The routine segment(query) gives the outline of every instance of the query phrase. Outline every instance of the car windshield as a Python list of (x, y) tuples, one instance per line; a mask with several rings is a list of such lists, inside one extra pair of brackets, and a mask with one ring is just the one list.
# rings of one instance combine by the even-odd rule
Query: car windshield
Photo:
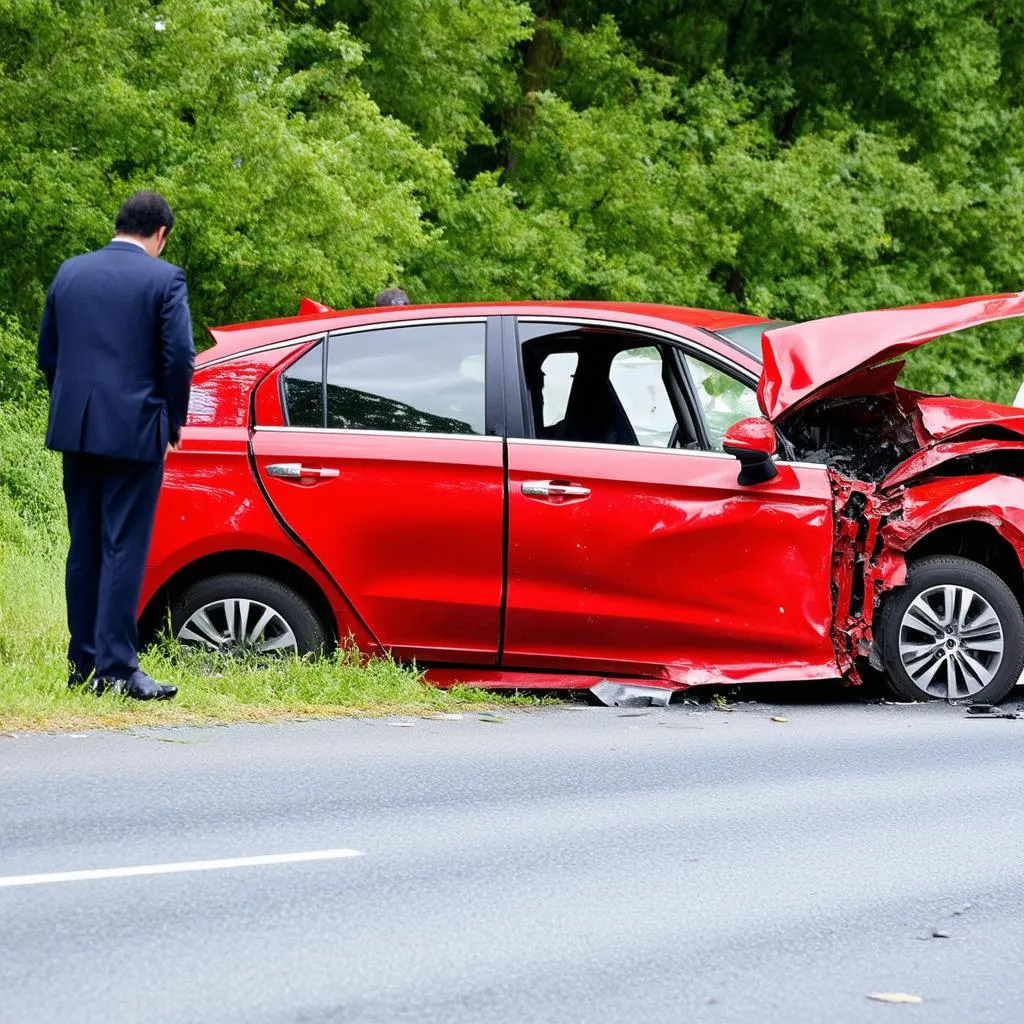
[(746, 324), (730, 328), (722, 329), (714, 332), (720, 337), (754, 357), (760, 361), (762, 353), (761, 346), (762, 335), (765, 331), (785, 326), (789, 326), (792, 322), (777, 320), (751, 324)]

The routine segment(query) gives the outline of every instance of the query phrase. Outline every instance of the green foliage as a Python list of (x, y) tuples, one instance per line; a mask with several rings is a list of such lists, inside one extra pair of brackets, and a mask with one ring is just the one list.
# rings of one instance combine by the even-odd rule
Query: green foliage
[(482, 118), (487, 104), (513, 101), (516, 84), (514, 70), (508, 59), (517, 43), (532, 35), (532, 20), (529, 5), (513, 0), (370, 0), (350, 14), (367, 46), (368, 58), (359, 76), (382, 109), (412, 127), (427, 146), (437, 145), (449, 156), (459, 156), (469, 144), (493, 145), (497, 139)]
[(7, 402), (13, 407), (25, 406), (40, 401), (45, 393), (42, 375), (36, 371), (36, 343), (14, 318), (0, 313), (0, 408)]
[[(302, 293), (341, 306), (366, 303), (384, 285), (403, 284), (417, 301), (519, 298), (639, 299), (732, 308), (788, 319), (1020, 288), (1024, 247), (1024, 20), (1012, 5), (981, 0), (820, 0), (811, 6), (772, 0), (696, 0), (676, 5), (636, 0), (0, 0), (0, 307), (31, 333), (48, 283), (61, 259), (105, 242), (118, 202), (139, 186), (165, 191), (180, 218), (167, 255), (187, 269), (197, 325), (292, 313)], [(1021, 378), (1015, 332), (1002, 329), (949, 362), (937, 346), (912, 359), (912, 383), (1007, 398)], [(0, 394), (23, 401), (33, 389), (9, 344), (11, 326), (0, 326)]]
[(38, 315), (46, 285), (61, 259), (106, 242), (119, 201), (139, 187), (155, 187), (167, 195), (179, 219), (167, 255), (185, 267), (199, 324), (294, 312), (299, 296), (308, 291), (341, 306), (360, 302), (417, 250), (429, 233), (420, 199), (451, 177), (441, 156), (423, 147), (400, 122), (383, 117), (354, 74), (363, 50), (342, 25), (326, 31), (281, 26), (264, 0), (168, 0), (155, 6), (142, 0), (0, 2), (0, 119), (7, 143), (0, 147), (0, 304), (31, 324)]
[(15, 547), (26, 550), (57, 548), (64, 543), (66, 536), (59, 456), (46, 450), (42, 444), (46, 426), (46, 407), (37, 401), (26, 406), (0, 401), (0, 559), (6, 550)]

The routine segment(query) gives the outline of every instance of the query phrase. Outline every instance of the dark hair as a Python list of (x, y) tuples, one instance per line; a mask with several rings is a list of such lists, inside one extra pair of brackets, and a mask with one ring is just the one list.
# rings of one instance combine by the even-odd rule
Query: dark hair
[(375, 300), (375, 306), (396, 306), (409, 305), (410, 301), (406, 293), (401, 288), (388, 288), (379, 293)]
[(170, 206), (164, 198), (156, 193), (148, 191), (140, 191), (131, 196), (121, 207), (115, 222), (115, 232), (142, 238), (148, 238), (155, 234), (161, 227), (166, 227), (169, 233), (173, 227), (175, 218)]

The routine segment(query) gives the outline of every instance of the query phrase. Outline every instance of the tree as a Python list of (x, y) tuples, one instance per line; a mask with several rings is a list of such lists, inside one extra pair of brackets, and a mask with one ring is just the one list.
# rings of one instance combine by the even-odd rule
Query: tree
[(451, 168), (398, 121), (381, 114), (356, 77), (363, 50), (342, 25), (328, 30), (281, 25), (263, 0), (169, 0), (156, 6), (137, 0), (70, 3), (0, 1), (0, 116), (6, 143), (0, 150), (0, 305), (31, 323), (37, 317), (46, 284), (62, 259), (107, 241), (118, 202), (139, 187), (155, 188), (166, 194), (178, 217), (167, 255), (185, 267), (199, 324), (289, 314), (307, 291), (340, 306), (363, 302), (428, 240), (431, 228), (421, 217), (424, 201), (450, 181)]
[[(402, 283), (418, 302), (487, 298), (587, 298), (650, 300), (730, 308), (790, 319), (1023, 287), (1024, 20), (1014, 5), (982, 0), (695, 0), (284, 0), (0, 0), (0, 308), (33, 328), (47, 283), (62, 258), (105, 241), (117, 202), (138, 186), (165, 190), (180, 218), (167, 256), (186, 266), (199, 324), (292, 313), (302, 293), (341, 306), (365, 303), (384, 285)], [(984, 394), (1009, 399), (1022, 373), (1016, 332), (1010, 325), (948, 350), (970, 358), (974, 383)], [(931, 348), (912, 360), (918, 386), (957, 385)]]

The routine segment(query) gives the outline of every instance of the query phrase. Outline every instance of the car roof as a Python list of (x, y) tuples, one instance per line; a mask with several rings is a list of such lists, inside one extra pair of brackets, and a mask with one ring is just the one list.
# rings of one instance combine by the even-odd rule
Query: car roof
[(304, 315), (211, 328), (209, 332), (216, 346), (203, 354), (209, 358), (223, 358), (253, 348), (348, 327), (367, 326), (390, 322), (397, 324), (411, 320), (435, 319), (447, 316), (549, 315), (561, 313), (572, 314), (585, 319), (610, 319), (654, 326), (659, 320), (713, 332), (731, 327), (766, 322), (763, 318), (733, 312), (658, 304), (578, 301), (536, 301), (532, 302), (498, 302), (376, 307), (364, 309), (318, 311)]

